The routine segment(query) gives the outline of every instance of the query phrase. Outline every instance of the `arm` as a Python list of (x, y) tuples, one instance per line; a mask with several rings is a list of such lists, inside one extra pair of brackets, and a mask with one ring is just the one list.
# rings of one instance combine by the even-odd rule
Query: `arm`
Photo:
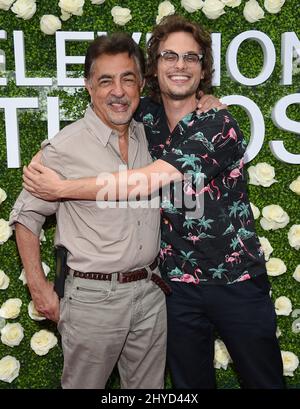
[[(140, 103), (134, 115), (134, 119), (139, 122), (143, 122), (143, 117), (150, 112), (155, 118), (161, 114), (162, 107), (159, 103), (154, 101), (149, 97), (144, 97), (140, 99)], [(198, 97), (197, 114), (209, 112), (208, 111), (215, 108), (219, 110), (224, 109), (228, 109), (228, 105), (222, 103), (221, 99), (214, 96), (210, 94), (205, 94), (201, 90)]]
[[(18, 247), (24, 268), (30, 292), (36, 309), (46, 317), (57, 322), (59, 314), (59, 304), (57, 295), (53, 292), (53, 284), (47, 281), (41, 265), (39, 238), (40, 232), (47, 216), (57, 212), (59, 204), (56, 202), (47, 202), (36, 198), (24, 189), (16, 201), (11, 212), (9, 223), (16, 231), (16, 238)], [(57, 163), (59, 163), (55, 150), (50, 146), (43, 149), (43, 154), (48, 165), (59, 169)]]
[(25, 271), (27, 282), (34, 305), (38, 312), (50, 320), (57, 322), (59, 318), (59, 299), (53, 289), (53, 284), (47, 281), (41, 265), (39, 238), (26, 227), (20, 223), (16, 223), (15, 227), (16, 231), (16, 238), (19, 251)]
[(87, 200), (120, 200), (135, 199), (138, 197), (147, 197), (162, 187), (174, 181), (178, 181), (182, 179), (182, 174), (172, 165), (162, 160), (158, 160), (143, 168), (109, 174), (101, 174), (97, 177), (69, 180), (61, 180), (55, 172), (37, 163), (32, 163), (28, 168), (24, 168), (23, 187), (37, 197), (47, 200), (53, 200), (66, 198), (76, 200), (76, 199)]

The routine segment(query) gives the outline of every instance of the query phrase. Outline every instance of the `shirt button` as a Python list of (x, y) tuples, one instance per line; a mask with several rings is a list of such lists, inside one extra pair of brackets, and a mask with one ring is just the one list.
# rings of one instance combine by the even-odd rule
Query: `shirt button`
[(141, 222), (139, 220), (138, 222), (138, 226), (140, 226)]
[(143, 247), (141, 244), (139, 247), (140, 251)]

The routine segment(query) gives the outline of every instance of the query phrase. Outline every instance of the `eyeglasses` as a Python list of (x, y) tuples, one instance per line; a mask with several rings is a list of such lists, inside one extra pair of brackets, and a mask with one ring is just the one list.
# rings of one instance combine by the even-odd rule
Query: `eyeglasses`
[(178, 62), (180, 57), (181, 57), (186, 64), (190, 66), (194, 66), (198, 64), (204, 58), (203, 54), (199, 54), (190, 52), (184, 53), (179, 54), (174, 51), (173, 51), (165, 50), (167, 51), (163, 51), (159, 54), (158, 54), (157, 58), (161, 58), (164, 63), (170, 66), (174, 65)]

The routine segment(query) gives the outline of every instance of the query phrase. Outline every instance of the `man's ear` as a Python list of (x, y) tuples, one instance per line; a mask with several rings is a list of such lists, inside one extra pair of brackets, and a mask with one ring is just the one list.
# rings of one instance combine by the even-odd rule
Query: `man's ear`
[(92, 88), (90, 81), (90, 80), (85, 78), (84, 81), (86, 90), (87, 90), (90, 96), (91, 96), (91, 92)]

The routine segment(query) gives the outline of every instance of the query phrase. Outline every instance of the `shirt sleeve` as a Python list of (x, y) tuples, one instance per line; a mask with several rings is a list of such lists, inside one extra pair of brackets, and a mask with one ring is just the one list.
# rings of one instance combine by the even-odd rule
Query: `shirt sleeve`
[(193, 179), (193, 183), (203, 181), (204, 177), (204, 184), (208, 183), (227, 168), (234, 164), (244, 156), (246, 142), (244, 140), (243, 135), (236, 122), (233, 118), (226, 114), (220, 114), (221, 110), (213, 118), (206, 120), (199, 120), (195, 119), (190, 121), (190, 124), (180, 124), (182, 136), (176, 147), (165, 153), (161, 159), (167, 162), (173, 166), (184, 175), (192, 175)]
[[(10, 214), (9, 223), (14, 229), (15, 223), (19, 223), (28, 228), (31, 232), (37, 236), (39, 236), (43, 225), (47, 216), (54, 214), (58, 209), (59, 205), (59, 201), (46, 201), (35, 197), (30, 193), (24, 189), (23, 189), (20, 194), (15, 203)], [(59, 158), (54, 147), (49, 142), (45, 141), (42, 145), (42, 162), (44, 165), (49, 167), (61, 174), (61, 168)]]

